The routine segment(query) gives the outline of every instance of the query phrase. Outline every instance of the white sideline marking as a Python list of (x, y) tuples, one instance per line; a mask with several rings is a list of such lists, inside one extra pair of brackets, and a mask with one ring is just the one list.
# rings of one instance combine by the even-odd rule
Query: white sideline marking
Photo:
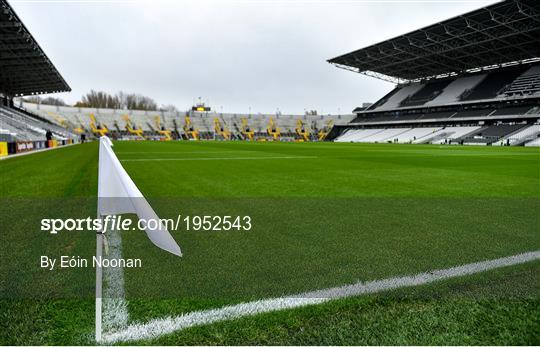
[(276, 159), (312, 159), (318, 157), (312, 156), (270, 156), (266, 157), (222, 157), (206, 158), (202, 157), (196, 158), (158, 158), (136, 159), (122, 159), (119, 161), (124, 162), (147, 161), (196, 161), (219, 160), (253, 160)]
[(540, 259), (540, 250), (507, 257), (467, 264), (450, 268), (431, 271), (408, 276), (390, 278), (319, 290), (302, 293), (292, 296), (255, 301), (213, 309), (192, 312), (178, 316), (174, 316), (152, 320), (146, 323), (138, 323), (130, 325), (122, 330), (105, 333), (103, 337), (103, 343), (110, 344), (123, 341), (131, 341), (154, 338), (187, 328), (269, 312), (323, 303), (336, 299), (383, 291), (398, 288), (416, 286), (450, 278), (474, 274), (493, 269), (524, 263)]
[(60, 146), (54, 147), (45, 148), (41, 149), (33, 150), (25, 152), (18, 153), (5, 156), (0, 156), (0, 160), (5, 160), (17, 157), (48, 151), (73, 146), (78, 144), (80, 143), (75, 143), (71, 144), (68, 144)]

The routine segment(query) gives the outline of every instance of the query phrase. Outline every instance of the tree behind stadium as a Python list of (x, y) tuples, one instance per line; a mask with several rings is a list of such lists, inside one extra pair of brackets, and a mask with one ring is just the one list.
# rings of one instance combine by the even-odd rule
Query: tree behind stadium
[(137, 110), (149, 110), (153, 111), (157, 110), (157, 103), (151, 98), (143, 95), (132, 93), (125, 93), (121, 91), (114, 95), (108, 94), (107, 92), (92, 90), (85, 95), (83, 95), (81, 101), (78, 102), (73, 106), (78, 107), (106, 108)]

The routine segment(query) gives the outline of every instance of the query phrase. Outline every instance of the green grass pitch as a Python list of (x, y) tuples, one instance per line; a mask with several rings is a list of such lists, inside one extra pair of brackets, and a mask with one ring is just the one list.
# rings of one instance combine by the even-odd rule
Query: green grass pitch
[[(180, 259), (155, 248), (142, 232), (122, 233), (122, 256), (142, 259), (143, 267), (123, 271), (130, 321), (137, 322), (214, 307), (364, 281), (418, 273), (540, 249), (540, 149), (530, 148), (327, 143), (167, 142), (115, 142), (114, 150), (129, 174), (161, 218), (192, 215), (250, 215), (254, 229), (247, 231), (171, 231), (185, 255)], [(139, 344), (540, 344), (540, 265), (539, 261), (422, 286), (333, 301), (322, 305), (266, 314), (187, 329)], [(83, 218), (96, 215), (98, 146), (96, 142), (0, 161), (1, 199), (0, 344), (93, 344), (94, 310), (94, 268), (50, 270), (39, 268), (39, 256), (77, 255), (90, 258), (95, 252), (95, 234), (85, 231), (48, 234), (39, 230), (41, 218)]]

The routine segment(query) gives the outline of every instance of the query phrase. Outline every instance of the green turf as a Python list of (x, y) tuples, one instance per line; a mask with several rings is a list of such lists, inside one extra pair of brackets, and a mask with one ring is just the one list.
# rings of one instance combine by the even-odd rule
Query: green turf
[(335, 301), (327, 304), (239, 319), (233, 322), (226, 322), (188, 329), (158, 339), (138, 342), (142, 344), (164, 345), (171, 344), (200, 345), (222, 345), (226, 344), (245, 345), (432, 345), (462, 345), (466, 344), (497, 345), (537, 345), (540, 341), (540, 302), (537, 297), (540, 287), (539, 262), (467, 277), (454, 279), (436, 284)]
[[(172, 232), (184, 251), (184, 258), (177, 258), (153, 247), (142, 233), (123, 233), (123, 256), (143, 258), (143, 269), (126, 269), (125, 278), (131, 320), (138, 321), (231, 303), (374, 279), (408, 274), (540, 249), (540, 150), (532, 148), (518, 148), (317, 143), (153, 142), (115, 142), (114, 149), (125, 168), (162, 218), (188, 214), (235, 214), (252, 216), (254, 228), (250, 231), (212, 232)], [(65, 233), (53, 236), (39, 231), (40, 218), (94, 216), (97, 190), (97, 142), (0, 161), (0, 179), (4, 209), (1, 215), (3, 229), (0, 251), (13, 261), (0, 263), (2, 326), (9, 334), (0, 335), (0, 342), (17, 344), (88, 343), (92, 332), (93, 268), (47, 271), (37, 266), (40, 254), (92, 256), (95, 246), (94, 236), (89, 232)], [(454, 344), (514, 344), (538, 342), (538, 331), (530, 330), (532, 315), (538, 313), (538, 263), (527, 265), (527, 274), (509, 269), (493, 272), (497, 282), (520, 281), (521, 286), (494, 286), (495, 280), (487, 280), (480, 295), (462, 298), (459, 286), (448, 289), (445, 285), (427, 286), (425, 291), (439, 294), (420, 298), (383, 296), (344, 300), (317, 308), (307, 308), (188, 330), (161, 339), (154, 343), (281, 344)], [(470, 324), (480, 324), (480, 333), (472, 334)], [(468, 286), (476, 283), (472, 278), (463, 280)], [(401, 317), (399, 327), (392, 317)], [(425, 323), (433, 319), (437, 327)], [(420, 309), (419, 317), (410, 314)], [(514, 336), (504, 331), (519, 331)]]

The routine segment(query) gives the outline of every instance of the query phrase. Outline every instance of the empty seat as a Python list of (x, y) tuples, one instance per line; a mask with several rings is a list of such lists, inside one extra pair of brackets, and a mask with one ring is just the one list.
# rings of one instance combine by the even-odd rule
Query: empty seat
[(458, 126), (454, 127), (447, 127), (442, 129), (435, 133), (431, 136), (427, 136), (414, 143), (429, 143), (438, 144), (449, 143), (455, 141), (460, 138), (476, 131), (482, 127), (479, 126)]
[(523, 71), (522, 69), (515, 69), (517, 70), (512, 70), (493, 72), (486, 77), (469, 92), (462, 95), (461, 100), (466, 101), (472, 100), (489, 99), (495, 98), (499, 93), (503, 89), (518, 77)]
[(469, 109), (467, 110), (463, 110), (458, 112), (451, 118), (465, 118), (480, 117), (484, 117), (488, 116), (494, 112), (494, 110), (492, 109)]
[(357, 142), (368, 142), (372, 143), (389, 142), (393, 142), (395, 138), (399, 138), (399, 135), (408, 131), (412, 128), (388, 128), (374, 134), (370, 136), (362, 138)]
[(503, 138), (501, 140), (504, 144), (515, 145), (522, 144), (529, 141), (536, 139), (540, 134), (540, 125), (537, 124), (526, 127)]
[(413, 143), (422, 139), (426, 137), (434, 134), (442, 128), (439, 127), (423, 127), (419, 128), (414, 128), (406, 132), (400, 134), (397, 138), (399, 143)]
[(441, 112), (432, 112), (424, 114), (419, 118), (421, 119), (439, 119), (450, 118), (454, 116), (457, 112), (455, 111), (445, 111)]
[(540, 137), (538, 138), (537, 138), (526, 143), (525, 142), (525, 146), (530, 147), (540, 147)]
[(530, 106), (523, 106), (519, 107), (507, 107), (499, 109), (498, 109), (490, 116), (510, 115), (522, 115), (528, 112), (532, 107)]
[(34, 117), (32, 117), (16, 109), (3, 106), (0, 106), (0, 122), (2, 128), (9, 129), (11, 133), (16, 140), (26, 140), (30, 141), (41, 140), (45, 140), (46, 136), (46, 131), (50, 130), (57, 139), (66, 139), (75, 136), (65, 129), (59, 126)]
[(400, 106), (415, 106), (422, 105), (431, 100), (432, 100), (441, 94), (443, 90), (451, 81), (447, 79), (445, 80), (438, 80), (426, 83), (417, 93), (411, 95), (400, 103)]
[(362, 139), (381, 132), (385, 129), (350, 129), (346, 131), (346, 132), (335, 139), (335, 142), (358, 142)]
[(512, 125), (508, 124), (500, 124), (482, 128), (476, 132), (467, 136), (463, 138), (463, 142), (467, 144), (490, 144), (498, 141), (502, 138), (515, 132), (527, 126), (526, 124), (516, 124)]
[(419, 91), (425, 85), (418, 83), (414, 84), (407, 85), (402, 87), (390, 96), (386, 101), (376, 108), (377, 111), (383, 110), (387, 110), (397, 108), (403, 100)]
[(487, 75), (485, 74), (478, 74), (471, 76), (458, 78), (446, 86), (442, 92), (442, 93), (432, 100), (426, 103), (426, 106), (441, 105), (454, 102), (459, 101), (459, 97), (468, 90), (472, 89), (482, 81)]
[(532, 95), (540, 91), (540, 65), (532, 67), (518, 77), (505, 89), (503, 94), (507, 96), (521, 96)]

